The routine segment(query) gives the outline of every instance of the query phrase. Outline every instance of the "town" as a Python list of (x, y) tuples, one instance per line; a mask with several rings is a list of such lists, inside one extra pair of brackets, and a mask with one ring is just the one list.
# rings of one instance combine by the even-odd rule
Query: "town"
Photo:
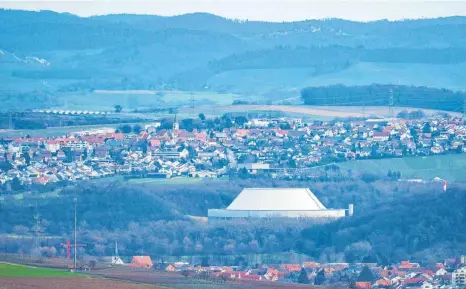
[[(380, 288), (419, 288), (423, 289), (464, 288), (466, 284), (466, 256), (446, 259), (441, 262), (426, 264), (408, 261), (402, 261), (396, 264), (388, 265), (381, 265), (371, 261), (369, 257), (359, 263), (322, 263), (311, 261), (289, 264), (266, 264), (258, 265), (253, 268), (245, 266), (209, 266), (204, 264), (192, 265), (186, 262), (162, 263), (152, 263), (150, 256), (133, 256), (128, 266), (134, 268), (142, 268), (154, 271), (162, 271), (181, 274), (186, 277), (201, 277), (205, 279), (219, 279), (223, 281), (246, 281), (311, 284), (318, 285), (342, 286), (361, 289)], [(119, 264), (113, 266), (125, 266), (118, 256)]]
[(247, 118), (243, 116), (234, 118), (227, 115), (211, 120), (200, 114), (199, 124), (195, 128), (193, 118), (179, 122), (163, 120), (140, 126), (125, 125), (121, 128), (73, 133), (58, 137), (36, 137), (6, 138), (0, 139), (0, 184), (14, 190), (17, 186), (34, 184), (42, 185), (64, 181), (69, 182), (120, 175), (130, 178), (168, 178), (179, 177), (202, 178), (216, 178), (234, 174), (240, 177), (247, 177), (255, 174), (268, 173), (271, 177), (293, 179), (293, 172), (313, 167), (360, 159), (379, 158), (393, 158), (461, 153), (465, 152), (466, 127), (462, 118), (448, 117), (436, 117), (408, 120), (400, 118), (320, 121), (307, 122), (300, 118)]

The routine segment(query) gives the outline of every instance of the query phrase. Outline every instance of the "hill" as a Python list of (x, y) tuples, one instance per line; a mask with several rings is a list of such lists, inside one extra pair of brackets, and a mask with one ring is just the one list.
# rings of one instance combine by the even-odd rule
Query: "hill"
[[(230, 220), (204, 223), (200, 217), (206, 217), (208, 208), (226, 208), (244, 187), (309, 187), (327, 208), (345, 208), (352, 202), (359, 211), (368, 211), (405, 196), (414, 196), (422, 198), (427, 194), (435, 194), (441, 191), (441, 185), (423, 184), (389, 181), (386, 177), (386, 173), (379, 177), (372, 177), (367, 183), (353, 171), (353, 179), (323, 182), (307, 181), (281, 181), (270, 179), (242, 180), (206, 180), (186, 183), (174, 182), (155, 182), (151, 180), (137, 180), (129, 182), (119, 182), (114, 179), (106, 179), (90, 181), (66, 188), (41, 187), (42, 192), (25, 193), (20, 197), (6, 195), (0, 202), (0, 216), (3, 221), (0, 226), (4, 246), (12, 253), (29, 251), (32, 245), (29, 229), (33, 224), (36, 202), (41, 221), (40, 225), (46, 236), (60, 236), (52, 238), (43, 238), (44, 242), (43, 246), (59, 248), (59, 244), (72, 237), (73, 221), (73, 197), (78, 197), (77, 213), (80, 242), (87, 244), (86, 251), (88, 255), (99, 256), (112, 254), (114, 241), (118, 240), (121, 255), (133, 255), (143, 251), (147, 254), (180, 256), (185, 255), (228, 255), (258, 253), (277, 253), (293, 250), (302, 228), (315, 224), (316, 220), (302, 220), (298, 222), (294, 219), (271, 222), (267, 220)], [(52, 193), (43, 194), (49, 190), (54, 190)]]
[(407, 197), (400, 196), (396, 201), (383, 203), (371, 209), (356, 210), (355, 217), (330, 224), (315, 227), (307, 229), (302, 232), (302, 238), (298, 247), (304, 252), (330, 261), (339, 255), (344, 257), (347, 261), (359, 261), (368, 256), (375, 258), (382, 264), (408, 259), (421, 261), (432, 262), (443, 256), (455, 256), (464, 251), (466, 242), (465, 226), (466, 207), (465, 188), (456, 186), (449, 189), (446, 194), (427, 194)]
[(277, 100), (290, 97), (290, 91), (299, 90), (308, 85), (314, 86), (340, 84), (351, 86), (375, 83), (417, 85), (458, 90), (466, 89), (461, 76), (465, 73), (466, 49), (466, 17), (462, 17), (401, 21), (379, 21), (363, 23), (335, 19), (277, 23), (232, 20), (205, 13), (198, 13), (169, 17), (142, 15), (111, 15), (85, 18), (70, 14), (47, 11), (34, 12), (0, 9), (0, 81), (5, 84), (0, 90), (4, 109), (19, 107), (12, 99), (21, 94), (29, 107), (48, 107), (66, 96), (93, 97), (88, 92), (101, 89), (114, 90), (192, 90), (217, 93), (234, 92), (242, 95), (257, 96), (265, 103), (274, 95)]
[(373, 84), (362, 86), (349, 86), (335, 85), (319, 87), (310, 87), (304, 88), (301, 92), (301, 98), (306, 105), (326, 105), (359, 106), (363, 105), (370, 106), (385, 106), (389, 105), (391, 95), (394, 106), (419, 107), (419, 108), (436, 109), (452, 111), (461, 111), (463, 102), (466, 96), (466, 92), (456, 92), (451, 90), (423, 87), (396, 85), (387, 84), (383, 85), (379, 84)]

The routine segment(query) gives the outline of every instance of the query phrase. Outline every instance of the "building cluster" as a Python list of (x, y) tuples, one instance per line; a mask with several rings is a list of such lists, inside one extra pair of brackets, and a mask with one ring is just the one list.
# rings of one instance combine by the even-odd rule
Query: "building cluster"
[(74, 181), (111, 176), (117, 174), (138, 177), (159, 177), (168, 178), (176, 176), (199, 177), (219, 177), (240, 169), (253, 173), (263, 170), (272, 172), (276, 175), (284, 174), (282, 170), (312, 167), (324, 164), (355, 159), (400, 157), (414, 155), (429, 155), (465, 152), (466, 126), (461, 118), (436, 118), (425, 120), (382, 119), (351, 121), (305, 122), (301, 119), (291, 118), (253, 119), (241, 125), (233, 123), (233, 127), (214, 130), (206, 128), (191, 131), (180, 129), (178, 123), (174, 124), (172, 129), (162, 129), (159, 123), (148, 124), (138, 133), (105, 132), (95, 133), (77, 133), (55, 138), (39, 138), (29, 137), (0, 139), (0, 184), (17, 179), (22, 183), (30, 184), (35, 183), (42, 184), (61, 181)]
[(274, 282), (291, 283), (303, 283), (321, 285), (334, 285), (349, 286), (354, 289), (391, 288), (451, 289), (461, 289), (466, 288), (466, 272), (465, 255), (459, 259), (447, 259), (440, 263), (424, 266), (419, 263), (406, 261), (388, 266), (381, 266), (374, 263), (320, 263), (311, 261), (297, 264), (278, 264), (258, 265), (253, 268), (246, 266), (211, 266), (193, 265), (183, 262), (165, 263), (153, 263), (149, 256), (134, 256), (129, 266), (169, 272), (178, 272), (195, 277), (201, 275), (213, 278), (221, 278), (225, 280)]

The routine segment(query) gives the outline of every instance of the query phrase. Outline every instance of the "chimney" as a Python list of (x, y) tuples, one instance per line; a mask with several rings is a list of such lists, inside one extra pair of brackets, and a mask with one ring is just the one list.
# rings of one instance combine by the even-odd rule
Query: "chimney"
[(354, 206), (353, 204), (349, 204), (348, 209), (348, 216), (351, 217), (353, 216), (354, 212)]

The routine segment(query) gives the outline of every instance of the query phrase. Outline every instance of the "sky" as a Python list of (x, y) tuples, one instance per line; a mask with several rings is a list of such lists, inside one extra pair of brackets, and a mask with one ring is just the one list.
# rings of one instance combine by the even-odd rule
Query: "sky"
[(433, 0), (311, 0), (112, 0), (50, 1), (30, 0), (26, 1), (18, 0), (0, 1), (0, 8), (32, 10), (50, 10), (60, 12), (67, 12), (83, 16), (126, 13), (133, 14), (150, 14), (168, 16), (197, 12), (206, 12), (229, 18), (279, 22), (284, 21), (295, 21), (309, 19), (340, 18), (358, 21), (370, 21), (382, 19), (396, 20), (405, 19), (431, 18), (460, 15), (466, 17), (466, 0), (443, 1)]

